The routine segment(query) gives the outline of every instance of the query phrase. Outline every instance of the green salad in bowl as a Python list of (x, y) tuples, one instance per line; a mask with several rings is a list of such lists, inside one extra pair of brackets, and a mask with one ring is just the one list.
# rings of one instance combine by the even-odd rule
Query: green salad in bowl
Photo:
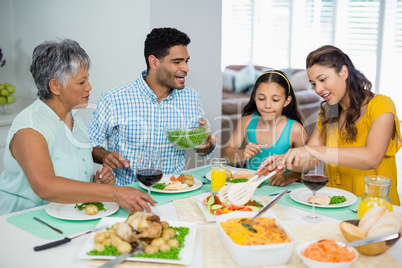
[(186, 127), (170, 126), (165, 129), (165, 133), (169, 141), (176, 147), (180, 149), (190, 149), (197, 148), (204, 144), (210, 132), (210, 128), (206, 126), (200, 127)]

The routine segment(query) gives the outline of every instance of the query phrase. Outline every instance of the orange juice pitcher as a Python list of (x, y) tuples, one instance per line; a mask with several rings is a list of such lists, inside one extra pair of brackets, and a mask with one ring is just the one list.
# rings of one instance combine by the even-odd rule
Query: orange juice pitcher
[(358, 219), (361, 219), (368, 209), (379, 206), (386, 206), (390, 212), (393, 208), (392, 203), (389, 196), (389, 192), (391, 183), (391, 179), (383, 176), (374, 175), (365, 176), (365, 193), (360, 202), (358, 209)]

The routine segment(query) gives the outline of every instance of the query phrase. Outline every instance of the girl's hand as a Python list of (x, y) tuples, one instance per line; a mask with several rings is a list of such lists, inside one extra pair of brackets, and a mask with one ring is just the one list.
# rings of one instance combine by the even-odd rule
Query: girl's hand
[(257, 170), (256, 173), (256, 175), (265, 175), (272, 171), (277, 170), (277, 173), (285, 171), (285, 168), (284, 155), (273, 155), (268, 157), (261, 163), (261, 164)]
[(255, 156), (257, 154), (261, 152), (262, 152), (262, 150), (258, 144), (255, 144), (251, 142), (249, 142), (246, 146), (243, 153), (244, 156), (244, 160), (248, 160)]
[(103, 184), (108, 184), (115, 185), (116, 181), (116, 179), (110, 168), (104, 167), (96, 171), (96, 173), (94, 177), (93, 182)]

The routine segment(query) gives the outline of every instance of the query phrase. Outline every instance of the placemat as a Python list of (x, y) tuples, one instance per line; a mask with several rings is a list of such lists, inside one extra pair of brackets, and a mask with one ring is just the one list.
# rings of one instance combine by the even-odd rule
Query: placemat
[[(261, 266), (264, 267), (306, 267), (295, 251), (298, 245), (307, 241), (323, 239), (333, 239), (342, 242), (346, 242), (341, 233), (338, 224), (315, 224), (311, 225), (290, 225), (288, 226), (296, 237), (296, 242), (292, 256), (286, 264), (273, 266)], [(236, 264), (224, 247), (220, 240), (217, 226), (213, 223), (208, 225), (202, 225), (204, 263), (204, 267), (224, 268), (231, 267), (241, 267)], [(368, 256), (361, 254), (359, 254), (358, 260), (349, 267), (402, 267), (402, 265), (389, 254), (385, 253), (377, 256)]]
[[(19, 214), (6, 218), (7, 222), (25, 231), (43, 239), (47, 239), (52, 240), (61, 239), (67, 237), (86, 231), (90, 230), (96, 227), (100, 219), (79, 221), (74, 221), (66, 220), (55, 218), (47, 214), (44, 208), (35, 210), (24, 213)], [(34, 220), (33, 217), (36, 217), (57, 228), (61, 230), (63, 234), (58, 233), (46, 226)], [(127, 217), (129, 213), (126, 209), (120, 208), (117, 212), (111, 215), (107, 217)]]

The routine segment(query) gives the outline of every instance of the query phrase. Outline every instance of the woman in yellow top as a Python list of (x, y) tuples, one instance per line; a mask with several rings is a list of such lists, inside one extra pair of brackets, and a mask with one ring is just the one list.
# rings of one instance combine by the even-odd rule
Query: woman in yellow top
[(307, 146), (291, 149), (284, 155), (269, 156), (261, 165), (257, 173), (263, 173), (261, 169), (268, 166), (268, 170), (288, 168), (299, 172), (307, 159), (312, 156), (329, 164), (327, 174), (329, 181), (328, 186), (343, 189), (351, 192), (360, 197), (364, 196), (365, 190), (364, 175), (380, 175), (392, 179), (389, 195), (393, 205), (400, 205), (397, 189), (397, 172), (395, 156), (402, 144), (399, 121), (394, 103), (389, 97), (382, 95), (375, 95), (371, 90), (372, 84), (361, 72), (356, 69), (348, 56), (336, 47), (327, 45), (319, 48), (309, 54), (306, 60), (306, 65), (309, 81), (314, 88), (315, 92), (324, 99), (321, 106), (317, 121), (317, 127), (308, 141)]

